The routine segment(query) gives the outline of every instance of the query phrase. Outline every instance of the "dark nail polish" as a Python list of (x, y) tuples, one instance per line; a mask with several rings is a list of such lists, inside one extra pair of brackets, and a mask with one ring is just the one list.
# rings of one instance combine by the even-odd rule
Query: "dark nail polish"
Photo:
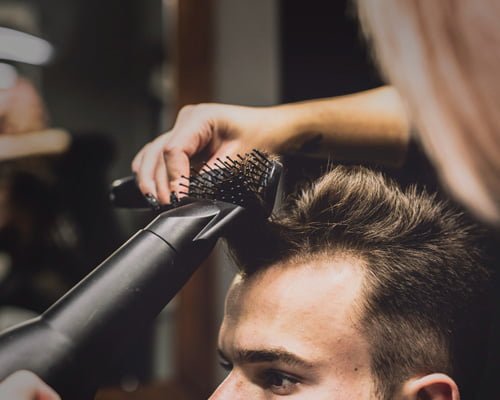
[(149, 203), (153, 210), (157, 211), (160, 209), (160, 205), (158, 200), (157, 200), (155, 196), (150, 193), (147, 193), (145, 196), (146, 199)]
[(174, 206), (178, 204), (179, 200), (178, 196), (177, 196), (176, 192), (171, 192), (170, 197), (170, 204)]

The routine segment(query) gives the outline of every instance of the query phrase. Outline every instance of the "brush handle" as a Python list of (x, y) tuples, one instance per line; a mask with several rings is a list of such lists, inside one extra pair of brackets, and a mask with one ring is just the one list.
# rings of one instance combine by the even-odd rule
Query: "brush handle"
[(202, 261), (207, 257), (224, 229), (242, 212), (243, 208), (222, 202), (203, 201), (189, 204), (161, 214), (149, 225), (134, 236), (50, 308), (40, 317), (0, 334), (0, 380), (20, 369), (27, 369), (38, 375), (65, 399), (78, 400), (90, 399), (99, 384), (99, 378), (111, 364), (114, 356), (134, 339), (156, 316), (183, 286)]
[(110, 190), (110, 201), (115, 207), (124, 208), (147, 209), (151, 209), (151, 205), (139, 189), (136, 182), (135, 177), (131, 175), (114, 181), (112, 182)]

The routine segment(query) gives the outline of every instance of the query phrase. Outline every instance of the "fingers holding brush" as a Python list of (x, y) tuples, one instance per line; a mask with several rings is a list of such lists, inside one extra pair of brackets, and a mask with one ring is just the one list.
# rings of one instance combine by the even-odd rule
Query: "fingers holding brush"
[(155, 169), (154, 175), (156, 192), (156, 197), (160, 204), (168, 204), (170, 200), (170, 196), (171, 194), (168, 182), (169, 182), (167, 171), (166, 162), (163, 157), (159, 157), (156, 164)]
[(182, 108), (172, 130), (160, 136), (148, 144), (137, 154), (132, 164), (140, 190), (149, 199), (157, 199), (160, 204), (170, 204), (172, 199), (183, 196), (186, 191), (191, 168), (198, 170), (197, 159), (212, 166), (219, 158), (234, 156), (238, 153), (244, 154), (255, 148), (272, 151), (276, 136), (281, 137), (280, 131), (289, 131), (281, 112), (271, 107), (247, 107), (218, 104), (201, 104)]
[[(187, 190), (188, 189), (184, 186), (188, 184), (188, 179), (190, 175), (190, 157), (184, 152), (172, 152), (168, 155), (166, 153), (164, 158), (165, 164), (165, 168), (168, 182), (169, 192), (165, 202), (166, 203), (171, 203), (173, 199), (182, 197)], [(162, 203), (164, 200), (161, 199)]]
[(154, 141), (147, 144), (136, 157), (133, 162), (132, 167), (133, 172), (136, 174), (136, 181), (139, 188), (149, 202), (159, 199), (156, 186), (157, 169), (165, 166), (159, 165), (161, 160), (154, 156), (158, 151), (160, 148), (159, 144)]
[(199, 153), (210, 139), (211, 133), (197, 121), (185, 121), (188, 110), (179, 114), (179, 118), (172, 130), (160, 136), (143, 147), (132, 162), (132, 169), (135, 174), (139, 188), (149, 201), (154, 197), (161, 204), (170, 204), (172, 197), (176, 197), (183, 188), (180, 184), (183, 180), (182, 176), (189, 177), (190, 173), (190, 159), (194, 154)]
[(210, 140), (212, 135), (211, 124), (207, 123), (207, 118), (201, 118), (198, 113), (193, 114), (194, 106), (189, 106), (182, 109), (172, 130), (158, 137), (144, 146), (134, 159), (132, 163), (132, 169), (136, 174), (136, 180), (141, 191), (149, 200), (153, 197), (163, 204), (169, 204), (174, 193), (178, 193), (181, 189), (180, 185), (183, 176), (189, 176), (190, 157), (202, 150)]

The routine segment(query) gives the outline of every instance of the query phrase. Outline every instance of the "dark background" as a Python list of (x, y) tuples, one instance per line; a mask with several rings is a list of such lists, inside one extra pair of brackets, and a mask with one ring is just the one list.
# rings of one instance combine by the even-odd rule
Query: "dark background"
[[(56, 46), (57, 56), (53, 62), (39, 71), (41, 75), (40, 86), (51, 116), (51, 125), (63, 127), (78, 135), (103, 134), (109, 139), (114, 150), (109, 153), (109, 161), (99, 173), (109, 181), (130, 173), (129, 165), (136, 152), (162, 130), (162, 110), (170, 106), (158, 91), (158, 82), (155, 77), (163, 63), (168, 63), (172, 54), (167, 50), (161, 0), (33, 0), (24, 2), (39, 10), (41, 34)], [(383, 83), (371, 62), (349, 0), (278, 0), (279, 80), (280, 92), (279, 101), (288, 102), (346, 94), (379, 86)], [(151, 332), (145, 332), (145, 337), (130, 354), (125, 355), (120, 369), (109, 380), (117, 383), (126, 374), (145, 382), (151, 377)], [(432, 188), (437, 187), (434, 175), (426, 159), (415, 144), (404, 169), (387, 171), (403, 183), (418, 181)], [(288, 190), (300, 180), (313, 178), (326, 168), (326, 161), (291, 156), (288, 160)], [(134, 218), (122, 212), (118, 214), (122, 228), (122, 235), (127, 236), (141, 226), (146, 217)], [(490, 365), (494, 366), (499, 357), (496, 347), (491, 353)], [(495, 368), (490, 367), (490, 381), (494, 379)], [(483, 399), (494, 398), (487, 393), (482, 395)], [(92, 219), (96, 215), (89, 215), (83, 218)], [(80, 167), (85, 168), (84, 156)], [(94, 157), (91, 150), (86, 157)], [(213, 0), (214, 7), (221, 3)], [(232, 0), (246, 2), (255, 0)]]
[(281, 0), (280, 5), (281, 27), (281, 58), (282, 102), (288, 102), (347, 94), (380, 86), (382, 82), (372, 64), (355, 17), (351, 1), (339, 0), (334, 1), (314, 0), (306, 2), (294, 0)]

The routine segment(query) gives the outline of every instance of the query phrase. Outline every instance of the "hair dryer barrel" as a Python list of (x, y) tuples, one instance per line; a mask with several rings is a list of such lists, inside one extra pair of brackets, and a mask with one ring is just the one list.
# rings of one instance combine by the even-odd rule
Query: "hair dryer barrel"
[(40, 317), (5, 332), (0, 337), (0, 380), (19, 369), (27, 369), (37, 374), (57, 391), (64, 399), (88, 399), (99, 383), (99, 378), (112, 361), (114, 356), (142, 330), (145, 325), (151, 323), (156, 316), (183, 286), (198, 266), (208, 255), (222, 231), (243, 209), (228, 203), (212, 201), (201, 201), (183, 206), (161, 214), (147, 227), (136, 234)]

